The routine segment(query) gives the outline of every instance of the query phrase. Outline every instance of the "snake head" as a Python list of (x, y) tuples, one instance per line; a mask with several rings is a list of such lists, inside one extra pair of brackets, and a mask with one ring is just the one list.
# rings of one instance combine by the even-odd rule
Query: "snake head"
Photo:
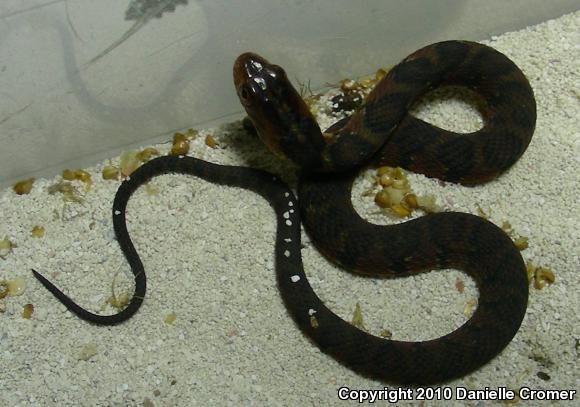
[(287, 84), (288, 80), (285, 72), (280, 66), (272, 64), (260, 56), (254, 53), (248, 52), (239, 56), (234, 65), (234, 82), (239, 99), (243, 106), (247, 109), (263, 107), (266, 102), (272, 103), (282, 95), (280, 95), (281, 85)]
[(324, 144), (319, 127), (302, 98), (290, 82), (285, 72), (280, 66), (270, 63), (262, 57), (254, 53), (249, 52), (239, 55), (234, 64), (233, 74), (237, 95), (246, 112), (254, 125), (261, 140), (275, 154), (289, 159), (304, 169), (320, 167), (321, 153)]

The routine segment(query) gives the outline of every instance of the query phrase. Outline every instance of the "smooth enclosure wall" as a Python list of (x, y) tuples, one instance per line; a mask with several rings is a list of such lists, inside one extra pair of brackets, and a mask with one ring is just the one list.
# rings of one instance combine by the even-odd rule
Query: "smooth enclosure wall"
[(0, 6), (0, 183), (3, 187), (18, 179), (30, 176), (52, 175), (63, 168), (84, 167), (128, 148), (166, 139), (171, 132), (186, 128), (210, 125), (243, 117), (232, 83), (232, 65), (237, 55), (245, 51), (254, 51), (285, 67), (294, 83), (309, 83), (314, 90), (345, 77), (358, 77), (394, 63), (423, 45), (445, 39), (481, 39), (556, 17), (579, 8), (578, 0), (410, 0), (400, 1), (378, 0), (246, 0), (237, 2), (224, 0), (1, 0)]

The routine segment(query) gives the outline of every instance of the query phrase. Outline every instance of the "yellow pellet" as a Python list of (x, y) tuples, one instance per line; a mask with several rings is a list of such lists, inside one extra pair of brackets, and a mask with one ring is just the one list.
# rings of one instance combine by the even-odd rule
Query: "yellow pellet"
[(34, 311), (34, 305), (29, 303), (24, 305), (22, 313), (22, 318), (26, 319), (30, 319)]
[(418, 203), (416, 195), (413, 193), (409, 193), (405, 195), (404, 200), (404, 201), (410, 209), (413, 209), (418, 208)]
[(396, 204), (391, 207), (391, 208), (394, 214), (399, 217), (403, 218), (409, 216), (411, 212), (406, 208), (400, 204)]
[(394, 181), (392, 177), (387, 173), (385, 173), (380, 176), (379, 175), (378, 181), (381, 186), (390, 186), (392, 185)]
[(64, 179), (70, 181), (75, 180), (75, 172), (72, 170), (68, 169), (64, 169), (62, 173), (63, 180)]
[(189, 151), (189, 141), (185, 135), (181, 133), (175, 133), (173, 138), (173, 142), (170, 154), (173, 155), (186, 155)]
[(18, 182), (13, 185), (13, 189), (16, 194), (21, 195), (27, 194), (31, 191), (33, 184), (35, 180), (34, 178), (31, 178), (21, 181)]
[(385, 190), (384, 189), (380, 191), (375, 195), (375, 203), (379, 206), (383, 208), (387, 208), (391, 205), (391, 201), (389, 193)]
[(102, 178), (106, 180), (109, 180), (118, 179), (120, 174), (118, 168), (113, 166), (105, 166), (102, 171)]
[(44, 227), (40, 226), (34, 226), (31, 231), (31, 236), (37, 238), (43, 237), (45, 232)]
[(207, 135), (205, 139), (205, 144), (211, 148), (215, 148), (214, 149), (218, 147), (218, 144), (214, 137), (211, 135)]

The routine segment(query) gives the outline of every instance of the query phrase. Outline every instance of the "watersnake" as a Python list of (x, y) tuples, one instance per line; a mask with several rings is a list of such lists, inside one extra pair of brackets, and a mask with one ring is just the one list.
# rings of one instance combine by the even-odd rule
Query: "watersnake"
[[(429, 45), (413, 53), (393, 68), (376, 86), (354, 114), (322, 132), (302, 99), (287, 78), (283, 69), (252, 53), (241, 54), (234, 64), (234, 81), (238, 96), (260, 137), (272, 151), (293, 161), (301, 167), (297, 200), (291, 189), (276, 176), (257, 169), (218, 165), (187, 156), (169, 156), (157, 158), (143, 165), (121, 183), (113, 202), (113, 223), (116, 237), (135, 277), (135, 293), (126, 308), (114, 315), (96, 315), (82, 308), (33, 269), (35, 277), (72, 312), (91, 323), (107, 325), (123, 322), (138, 310), (146, 293), (146, 273), (126, 228), (125, 213), (127, 202), (134, 191), (153, 177), (170, 172), (195, 175), (210, 182), (249, 189), (263, 196), (275, 210), (277, 221), (275, 256), (278, 286), (287, 308), (297, 325), (321, 350), (362, 375), (389, 382), (426, 384), (446, 381), (469, 373), (492, 359), (509, 343), (518, 330), (527, 308), (528, 282), (521, 255), (508, 236), (492, 223), (473, 215), (454, 212), (431, 214), (399, 224), (384, 226), (371, 224), (359, 217), (351, 204), (351, 187), (360, 167), (368, 165), (397, 166), (443, 180), (469, 185), (490, 181), (508, 169), (525, 151), (534, 131), (536, 114), (533, 92), (523, 73), (504, 55), (490, 47), (468, 41), (446, 41)], [(350, 271), (377, 276), (399, 276), (432, 269), (455, 268), (468, 273), (476, 282), (479, 292), (478, 306), (471, 318), (455, 331), (434, 340), (418, 342), (405, 342), (381, 338), (365, 332), (344, 321), (324, 305), (308, 283), (301, 260), (301, 222), (321, 254)], [(479, 94), (485, 102), (481, 110), (484, 121), (483, 128), (471, 134), (458, 134), (441, 129), (410, 115), (408, 110), (423, 94), (441, 85), (465, 86)]]

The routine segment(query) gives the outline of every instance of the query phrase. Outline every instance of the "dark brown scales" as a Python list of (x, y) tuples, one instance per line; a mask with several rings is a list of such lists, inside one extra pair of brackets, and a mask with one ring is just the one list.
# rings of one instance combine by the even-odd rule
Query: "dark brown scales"
[[(437, 268), (455, 268), (465, 271), (476, 281), (480, 296), (477, 310), (468, 322), (448, 335), (427, 342), (404, 342), (387, 340), (364, 333), (341, 320), (325, 308), (324, 315), (317, 314), (319, 328), (313, 329), (306, 324), (300, 326), (323, 350), (354, 370), (377, 379), (402, 383), (430, 383), (447, 381), (473, 371), (493, 358), (509, 343), (518, 330), (527, 308), (528, 284), (524, 262), (510, 238), (498, 227), (476, 216), (460, 213), (433, 214), (401, 224), (389, 226), (373, 225), (360, 218), (351, 205), (351, 187), (356, 173), (340, 175), (306, 175), (300, 180), (299, 193), (303, 223), (314, 244), (327, 258), (349, 270), (363, 274), (404, 275)], [(489, 181), (507, 170), (525, 151), (533, 134), (536, 117), (535, 99), (528, 81), (516, 65), (501, 53), (484, 45), (460, 41), (449, 41), (430, 45), (415, 52), (393, 68), (371, 93), (365, 103), (344, 127), (349, 135), (364, 134), (365, 140), (382, 139), (382, 143), (371, 162), (378, 165), (400, 166), (428, 176), (469, 185)], [(458, 134), (438, 128), (408, 114), (407, 110), (423, 93), (442, 85), (463, 85), (479, 94), (485, 102), (483, 109), (484, 128), (471, 134)], [(346, 143), (338, 157), (337, 168), (344, 168), (346, 160), (355, 160), (357, 151)]]

